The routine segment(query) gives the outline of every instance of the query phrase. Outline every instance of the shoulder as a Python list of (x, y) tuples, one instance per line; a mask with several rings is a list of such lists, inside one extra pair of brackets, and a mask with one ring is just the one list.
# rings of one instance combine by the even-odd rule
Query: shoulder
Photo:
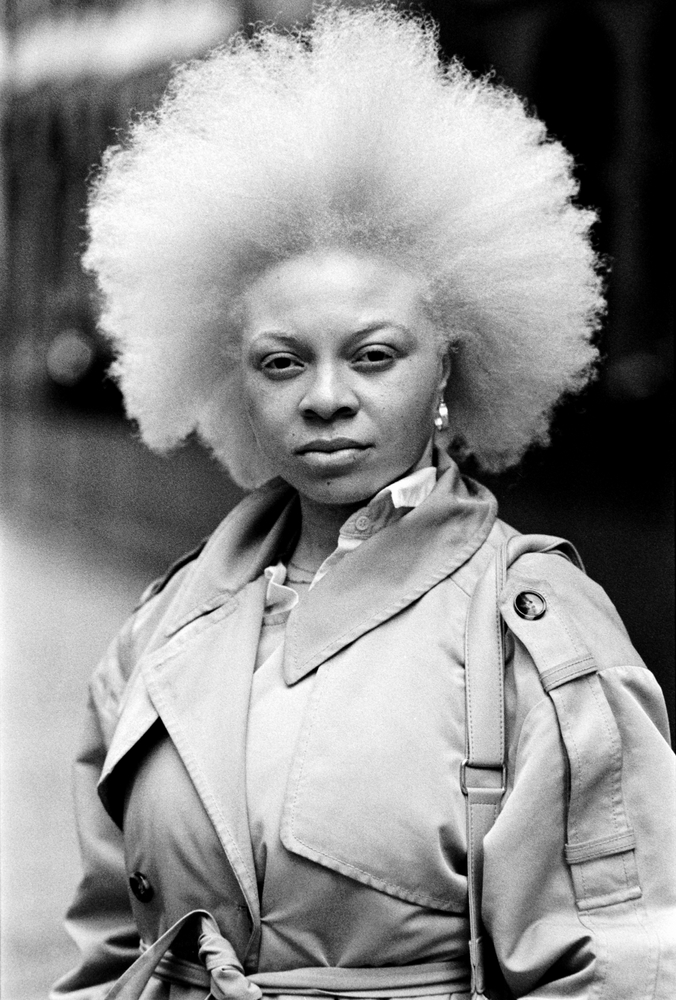
[(206, 544), (206, 540), (176, 560), (159, 578), (145, 589), (133, 611), (118, 632), (95, 667), (90, 679), (90, 696), (101, 719), (116, 720), (120, 702), (141, 653), (152, 644), (153, 636), (161, 629), (161, 624), (174, 596), (179, 592), (186, 578)]
[(177, 559), (158, 577), (147, 586), (141, 595), (134, 611), (137, 611), (153, 598), (164, 591), (171, 582), (179, 583), (183, 576), (181, 572), (199, 557), (206, 545), (210, 536), (206, 536), (199, 544), (186, 552)]
[[(508, 625), (520, 638), (533, 635), (537, 630), (551, 632), (556, 620), (567, 633), (578, 637), (598, 661), (608, 666), (642, 662), (631, 641), (618, 612), (605, 590), (572, 562), (557, 553), (536, 552), (522, 555), (509, 570), (508, 581), (501, 595), (501, 610)], [(541, 594), (545, 601), (546, 609), (538, 623), (520, 617), (516, 604), (519, 594), (531, 591)]]
[(197, 618), (215, 610), (259, 573), (260, 554), (275, 546), (277, 537), (284, 528), (295, 494), (286, 484), (275, 480), (244, 497), (227, 515), (209, 536), (174, 562), (162, 575), (147, 587), (135, 609), (118, 634), (94, 674), (92, 691), (104, 691), (119, 700), (141, 657), (169, 641), (175, 634)]
[(478, 581), (494, 560), (501, 546), (512, 538), (518, 536), (519, 532), (501, 519), (496, 517), (488, 534), (474, 551), (471, 556), (456, 569), (449, 578), (464, 594), (466, 599), (470, 599)]
[[(603, 588), (565, 558), (549, 553), (530, 553), (518, 559), (511, 568), (499, 601), (501, 615), (517, 644), (513, 661), (514, 673), (537, 675), (537, 687), (541, 693), (535, 700), (573, 682), (597, 675), (601, 686), (597, 691), (597, 701), (602, 690), (618, 719), (637, 710), (669, 741), (669, 730), (663, 695), (654, 677), (635, 648), (613, 603)], [(542, 598), (541, 615), (536, 618), (523, 617), (518, 610), (519, 596), (533, 592)]]

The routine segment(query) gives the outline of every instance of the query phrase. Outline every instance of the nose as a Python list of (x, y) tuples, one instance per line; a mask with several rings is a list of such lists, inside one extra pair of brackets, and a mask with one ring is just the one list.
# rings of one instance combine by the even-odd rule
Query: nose
[(328, 421), (336, 418), (353, 416), (359, 410), (359, 399), (350, 384), (346, 372), (342, 372), (338, 364), (327, 364), (318, 367), (299, 404), (300, 412), (308, 419), (318, 418), (323, 421)]

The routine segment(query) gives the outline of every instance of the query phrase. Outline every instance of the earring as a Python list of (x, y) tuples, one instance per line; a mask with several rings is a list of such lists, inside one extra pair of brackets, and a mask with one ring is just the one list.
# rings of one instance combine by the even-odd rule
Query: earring
[(437, 416), (434, 419), (434, 424), (437, 431), (447, 430), (449, 426), (448, 409), (443, 399), (439, 403)]

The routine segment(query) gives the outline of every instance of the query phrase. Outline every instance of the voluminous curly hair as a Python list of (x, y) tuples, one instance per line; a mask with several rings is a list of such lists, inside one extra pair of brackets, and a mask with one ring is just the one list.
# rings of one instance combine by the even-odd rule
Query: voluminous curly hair
[(133, 125), (127, 142), (108, 151), (89, 203), (90, 240), (84, 266), (96, 273), (103, 296), (102, 326), (117, 350), (116, 370), (130, 416), (137, 420), (146, 443), (163, 451), (196, 431), (242, 486), (255, 487), (273, 474), (259, 450), (243, 406), (237, 346), (242, 327), (238, 301), (247, 284), (269, 266), (300, 253), (336, 249), (379, 255), (426, 277), (428, 305), (441, 341), (454, 353), (447, 400), (456, 451), (473, 455), (483, 469), (496, 472), (518, 461), (529, 444), (546, 442), (552, 409), (563, 395), (581, 390), (593, 371), (597, 353), (591, 341), (603, 310), (601, 283), (589, 236), (594, 214), (573, 204), (577, 189), (570, 156), (513, 93), (486, 80), (473, 78), (459, 63), (440, 64), (434, 28), (385, 6), (355, 11), (325, 8), (307, 33), (291, 36), (264, 30), (251, 41), (241, 38), (178, 70), (158, 111)]

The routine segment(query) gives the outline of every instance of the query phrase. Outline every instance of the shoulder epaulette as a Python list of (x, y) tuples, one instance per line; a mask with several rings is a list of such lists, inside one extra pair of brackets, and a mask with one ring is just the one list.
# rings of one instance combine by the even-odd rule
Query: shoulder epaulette
[(529, 579), (517, 571), (508, 580), (501, 594), (499, 605), (504, 622), (528, 651), (555, 712), (568, 763), (569, 796), (567, 812), (567, 836), (564, 853), (571, 872), (577, 908), (584, 912), (639, 898), (641, 893), (635, 856), (635, 836), (625, 807), (622, 777), (622, 741), (614, 713), (599, 676), (600, 667), (564, 597), (543, 574)]
[(165, 573), (152, 582), (143, 592), (136, 606), (135, 610), (137, 610), (162, 591), (177, 572), (200, 555), (205, 546), (209, 536), (207, 536), (195, 547), (182, 555), (174, 562), (168, 568)]

